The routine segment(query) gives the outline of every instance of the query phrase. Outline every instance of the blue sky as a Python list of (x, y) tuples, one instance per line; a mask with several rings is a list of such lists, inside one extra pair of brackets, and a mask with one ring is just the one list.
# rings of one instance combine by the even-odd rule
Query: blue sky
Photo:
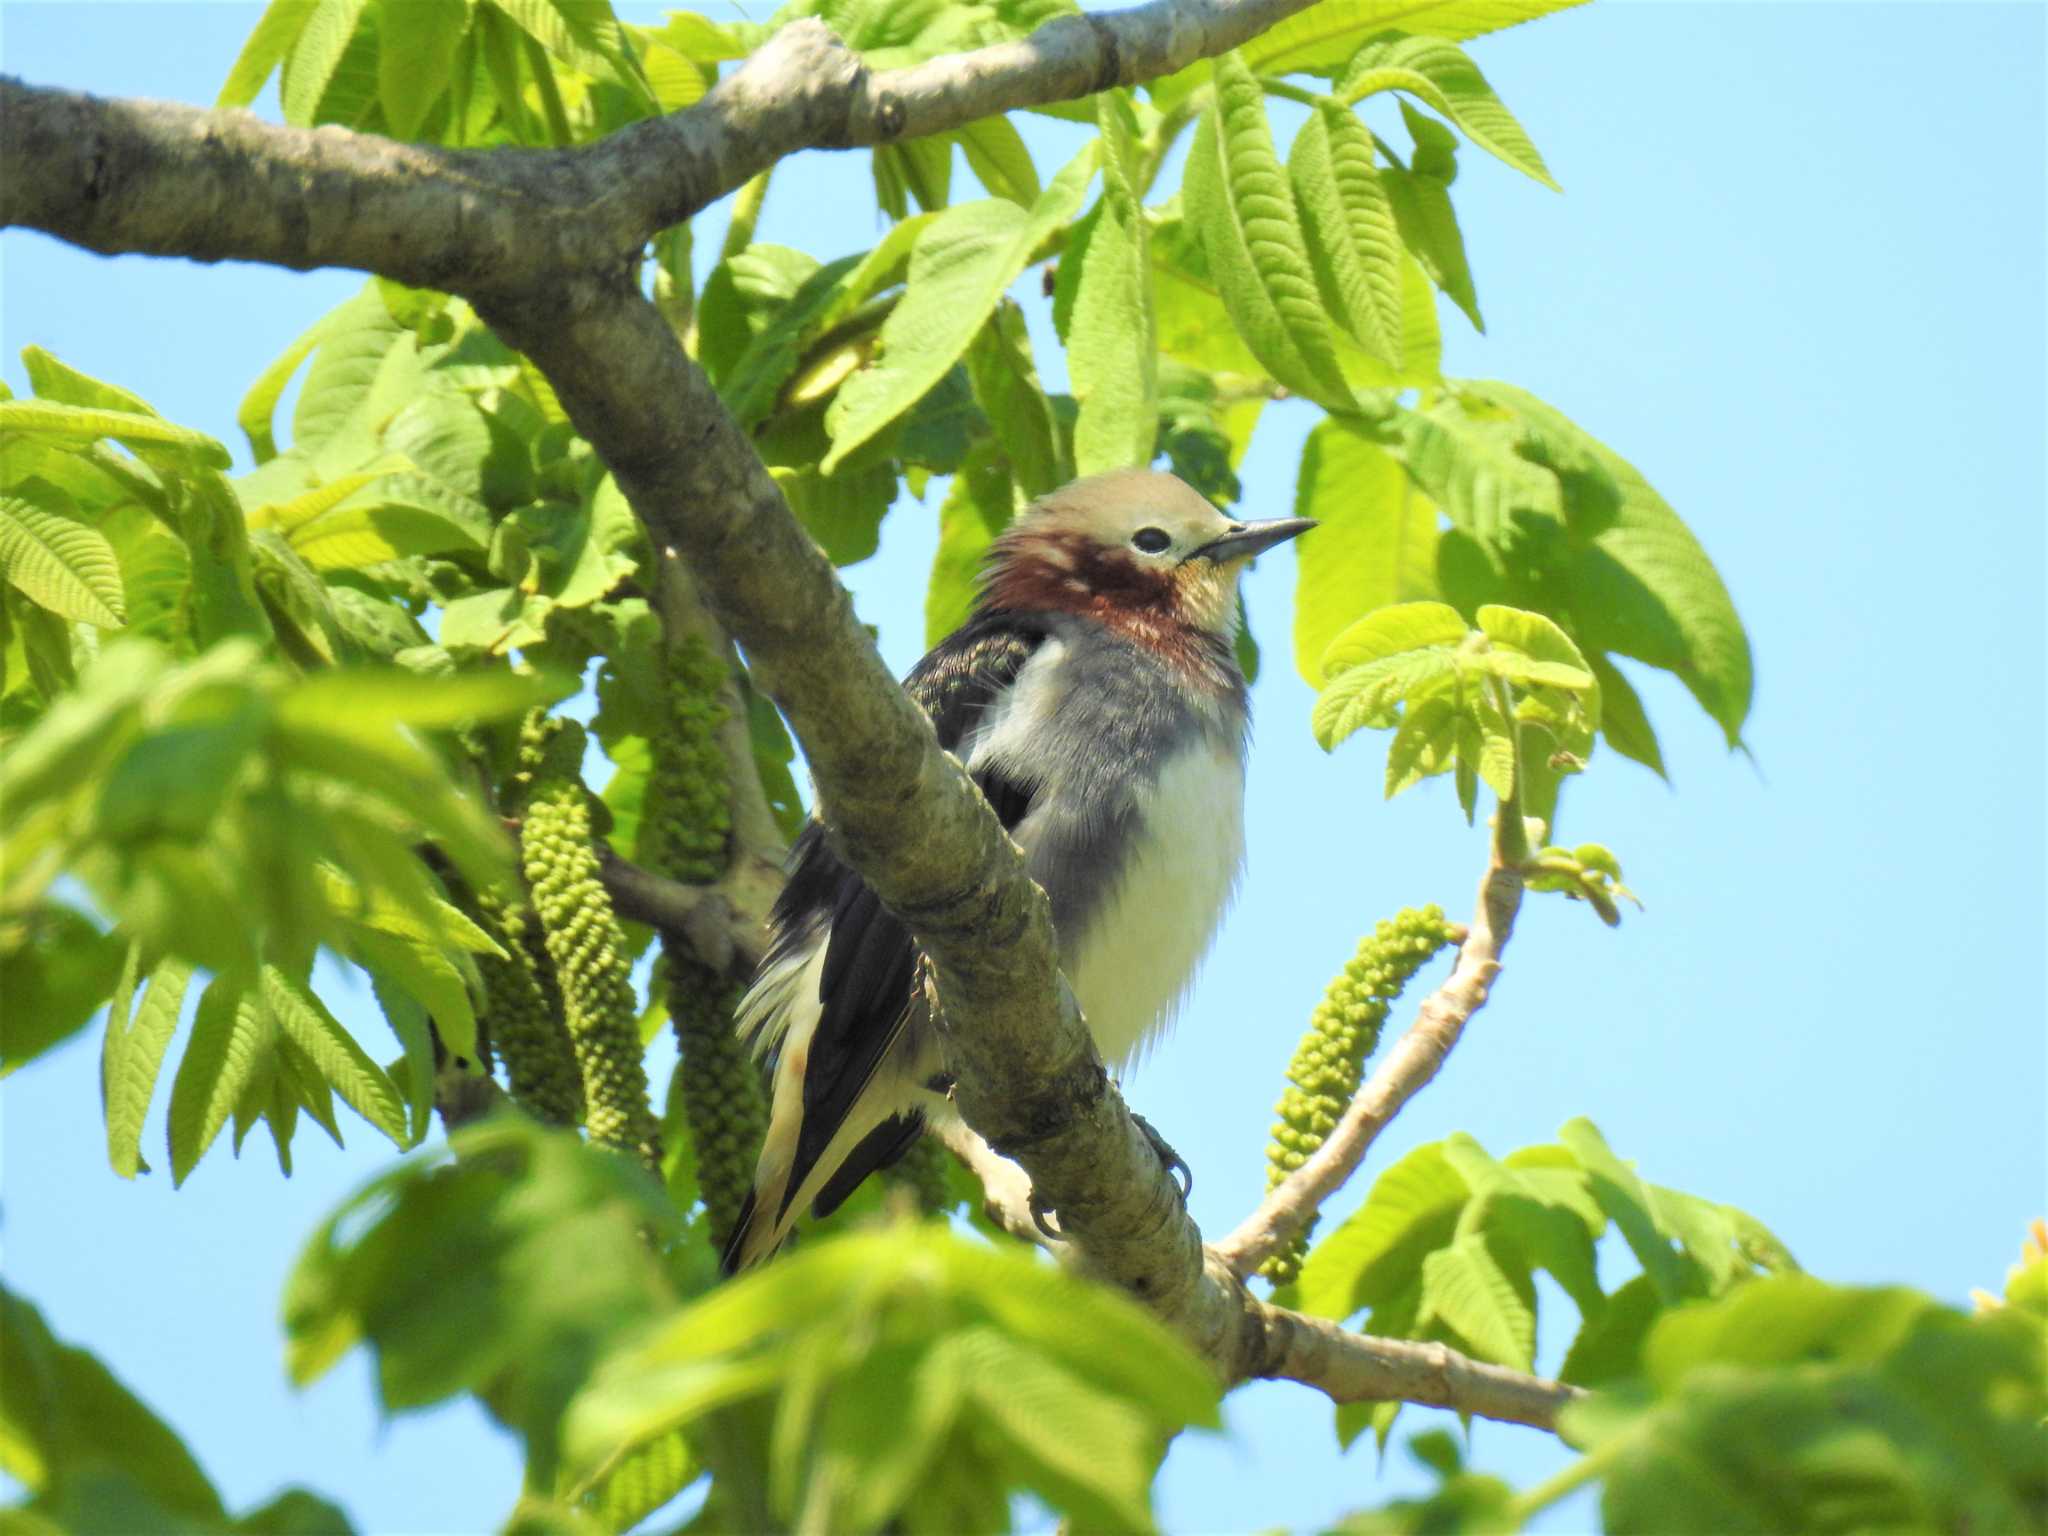
[[(1585, 1113), (1653, 1180), (1750, 1208), (1827, 1279), (1908, 1282), (1951, 1300), (1998, 1280), (2048, 1196), (2048, 996), (2044, 996), (2044, 289), (2044, 15), (2033, 5), (1609, 4), (1478, 41), (1471, 50), (1567, 189), (1561, 198), (1467, 150), (1457, 195), (1490, 335), (1443, 306), (1447, 372), (1512, 380), (1555, 404), (1634, 461), (1694, 527), (1734, 592), (1758, 657), (1750, 759), (1731, 755), (1679, 687), (1645, 679), (1673, 782), (1604, 756), (1571, 794), (1566, 835), (1612, 845), (1649, 908), (1614, 933), (1555, 897), (1530, 903), (1494, 996), (1443, 1075), (1390, 1130), (1372, 1166), (1458, 1128), (1503, 1153)], [(24, 1070), (0, 1089), (0, 1228), (7, 1279), (177, 1424), (238, 1506), (296, 1480), (336, 1493), (371, 1532), (487, 1530), (517, 1489), (511, 1446), (467, 1406), (378, 1425), (360, 1358), (302, 1395), (284, 1386), (277, 1297), (293, 1253), (321, 1213), (385, 1161), (366, 1126), (344, 1154), (309, 1132), (287, 1183), (258, 1136), (240, 1163), (217, 1151), (178, 1193), (160, 1175), (125, 1185), (106, 1170), (91, 1041)], [(1196, 1219), (1226, 1231), (1258, 1195), (1266, 1129), (1287, 1055), (1327, 979), (1377, 917), (1421, 900), (1467, 909), (1484, 850), (1439, 783), (1383, 803), (1380, 741), (1362, 736), (1326, 757), (1307, 735), (1308, 694), (1284, 660), (1293, 564), (1282, 554), (1253, 574), (1248, 600), (1270, 664), (1256, 688), (1247, 881), (1175, 1036), (1127, 1085), (1131, 1099), (1194, 1163)], [(36, 234), (0, 237), (0, 374), (20, 388), (19, 348), (35, 342), (245, 452), (232, 411), (255, 373), (359, 278), (86, 256)], [(1159, 1491), (1172, 1530), (1307, 1526), (1414, 1485), (1398, 1457), (1338, 1456), (1321, 1399), (1279, 1384), (1231, 1398), (1232, 1436), (1178, 1446)], [(209, 102), (257, 12), (244, 6), (7, 4), (0, 6), (0, 66), (33, 82)], [(758, 234), (829, 256), (871, 244), (877, 226), (858, 162), (813, 154), (779, 175)], [(912, 502), (889, 519), (880, 556), (847, 574), (892, 663), (916, 659), (933, 516)], [(1286, 513), (1309, 408), (1270, 410), (1243, 473), (1251, 513)], [(1478, 1425), (1474, 1460), (1525, 1485), (1559, 1461), (1537, 1433)], [(1553, 1291), (1543, 1337), (1554, 1366), (1570, 1313)], [(1584, 1502), (1559, 1510), (1550, 1529), (1584, 1525)], [(344, 1017), (375, 1017), (365, 988)]]

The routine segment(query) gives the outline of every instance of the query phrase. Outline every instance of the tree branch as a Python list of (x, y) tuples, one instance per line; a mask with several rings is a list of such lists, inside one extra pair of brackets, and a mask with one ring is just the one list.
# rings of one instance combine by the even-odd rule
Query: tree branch
[(1350, 1102), (1335, 1128), (1303, 1165), (1285, 1178), (1237, 1228), (1213, 1246), (1235, 1275), (1246, 1276), (1308, 1229), (1323, 1204), (1349, 1181), (1377, 1137), (1411, 1098), (1433, 1079), (1461, 1037), (1464, 1026), (1485, 1003), (1520, 906), (1524, 885), (1520, 859), (1511, 859), (1502, 825), (1520, 826), (1519, 804), (1510, 802), (1498, 811), (1490, 863), (1480, 883), (1475, 913), (1451, 975), (1423, 1002), (1413, 1023)]
[(750, 443), (634, 280), (643, 241), (797, 149), (890, 141), (1158, 76), (1233, 47), (1307, 5), (1308, 0), (1157, 0), (1124, 11), (1058, 20), (1026, 39), (873, 77), (815, 21), (788, 26), (698, 106), (578, 150), (467, 152), (399, 145), (333, 128), (306, 131), (158, 103), (114, 103), (0, 79), (0, 221), (42, 229), (94, 250), (357, 268), (466, 296), (504, 339), (540, 366), (574, 423), (614, 473), (668, 570), (686, 566), (712, 618), (745, 650), (753, 676), (787, 714), (814, 771), (818, 808), (842, 854), (911, 929), (932, 961), (961, 1114), (993, 1150), (1023, 1166), (1082, 1267), (1142, 1298), (1204, 1353), (1227, 1383), (1270, 1374), (1308, 1382), (1342, 1400), (1384, 1393), (1537, 1423), (1566, 1389), (1474, 1365), (1438, 1348), (1364, 1339), (1258, 1301), (1219, 1255), (1207, 1254), (1171, 1180), (1108, 1080), (1059, 968), (1047, 901), (981, 795), (883, 664), (831, 566), (794, 518)]
[(455, 150), (396, 142), (331, 126), (307, 129), (267, 124), (249, 114), (146, 101), (110, 101), (0, 76), (0, 225), (37, 228), (98, 252), (251, 260), (298, 269), (342, 265), (473, 298), (486, 289), (517, 291), (563, 269), (598, 271), (631, 263), (646, 242), (800, 149), (861, 147), (939, 133), (1000, 112), (1052, 103), (1154, 79), (1241, 45), (1313, 0), (1158, 0), (1123, 10), (1057, 18), (1026, 38), (875, 75), (815, 17), (788, 24), (692, 108), (639, 122), (586, 147), (546, 150)]

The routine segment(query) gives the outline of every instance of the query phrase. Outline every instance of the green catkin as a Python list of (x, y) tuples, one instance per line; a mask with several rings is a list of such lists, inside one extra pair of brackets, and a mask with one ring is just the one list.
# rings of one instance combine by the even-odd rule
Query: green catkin
[[(1419, 909), (1409, 908), (1384, 921), (1360, 943), (1353, 958), (1329, 986), (1293, 1056), (1287, 1073), (1289, 1086), (1276, 1106), (1277, 1119), (1268, 1150), (1268, 1189), (1276, 1187), (1321, 1147), (1361, 1085), (1365, 1062), (1377, 1047), (1384, 1020), (1410, 978), (1457, 935), (1454, 927), (1435, 904)], [(1305, 1232), (1286, 1249), (1267, 1259), (1260, 1272), (1279, 1286), (1293, 1282), (1308, 1247)]]
[(663, 661), (666, 716), (656, 741), (639, 846), (640, 862), (674, 879), (695, 885), (716, 882), (726, 870), (731, 819), (729, 778), (718, 735), (726, 714), (719, 697), (727, 676), (725, 662), (698, 637), (690, 634), (668, 650)]
[(693, 960), (670, 953), (667, 963), (669, 1008), (679, 1047), (683, 1118), (696, 1153), (698, 1184), (714, 1245), (723, 1249), (752, 1184), (755, 1162), (767, 1128), (767, 1107), (756, 1065), (733, 1029), (733, 1015), (742, 990)]
[(583, 1091), (572, 1043), (562, 1021), (562, 1004), (551, 965), (534, 931), (530, 909), (509, 906), (493, 897), (479, 895), (474, 904), (481, 924), (506, 952), (508, 958), (480, 954), (476, 959), (487, 997), (481, 1023), (506, 1067), (513, 1098), (522, 1108), (546, 1123), (573, 1127), (583, 1118)]
[(659, 1126), (650, 1108), (627, 945), (599, 875), (591, 801), (579, 775), (586, 739), (581, 725), (535, 714), (522, 731), (521, 754), (525, 790), (521, 840), (523, 869), (562, 996), (563, 1014), (582, 1080), (588, 1134), (593, 1143), (631, 1153), (658, 1172), (661, 1163)]

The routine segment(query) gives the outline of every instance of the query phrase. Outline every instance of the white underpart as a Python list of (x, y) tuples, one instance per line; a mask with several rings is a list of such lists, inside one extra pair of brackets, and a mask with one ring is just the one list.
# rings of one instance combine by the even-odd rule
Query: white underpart
[[(1202, 732), (1139, 793), (1136, 827), (1121, 880), (1085, 920), (1085, 938), (1062, 934), (1063, 968), (1105, 1062), (1127, 1062), (1171, 1020), (1217, 930), (1235, 887), (1243, 857), (1243, 765), (1237, 752)], [(1055, 681), (1067, 648), (1056, 636), (1042, 644), (965, 742), (960, 753), (971, 770), (995, 768), (1053, 801), (1061, 798), (1061, 764), (1045, 761), (1046, 744), (1072, 734), (1056, 729), (1061, 695)], [(1012, 834), (1028, 854), (1035, 843), (1034, 817), (1028, 815)]]
[(1172, 1020), (1210, 944), (1234, 890), (1243, 859), (1243, 769), (1235, 753), (1203, 742), (1166, 763), (1156, 784), (1140, 795), (1139, 828), (1124, 876), (1100, 908), (1089, 915), (1078, 951), (1069, 945), (1063, 964), (1102, 1057), (1111, 1064), (1132, 1059)]

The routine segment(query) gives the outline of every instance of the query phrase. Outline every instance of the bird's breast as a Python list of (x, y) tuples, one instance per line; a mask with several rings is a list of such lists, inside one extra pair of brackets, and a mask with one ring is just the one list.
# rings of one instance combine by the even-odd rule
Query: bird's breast
[(1212, 941), (1234, 891), (1243, 858), (1243, 766), (1235, 750), (1200, 739), (1162, 763), (1155, 779), (1134, 791), (1133, 813), (1125, 826), (1118, 866), (1094, 908), (1071, 934), (1061, 933), (1063, 964), (1102, 1056), (1111, 1063), (1131, 1057), (1171, 1020)]

